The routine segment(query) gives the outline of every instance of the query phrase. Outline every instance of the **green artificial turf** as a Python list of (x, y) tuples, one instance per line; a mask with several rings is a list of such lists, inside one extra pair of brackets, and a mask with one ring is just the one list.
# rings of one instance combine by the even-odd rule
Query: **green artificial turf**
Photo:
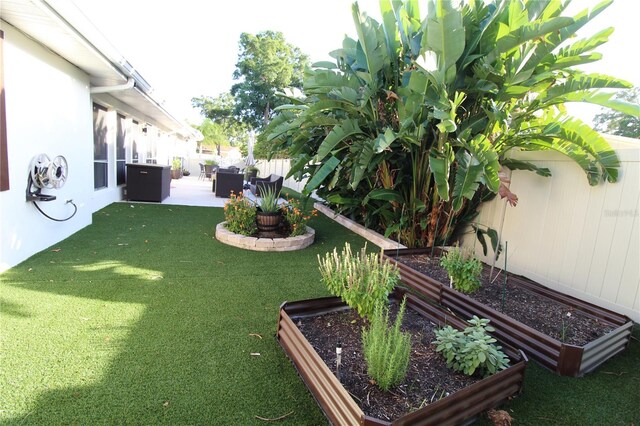
[[(319, 281), (316, 256), (348, 242), (359, 248), (365, 241), (324, 217), (314, 218), (309, 225), (316, 229), (316, 243), (303, 251), (284, 253), (251, 252), (220, 244), (213, 238), (214, 226), (223, 219), (222, 209), (214, 208), (116, 203), (94, 214), (94, 224), (0, 275), (0, 424), (217, 424), (223, 425), (266, 424), (254, 417), (275, 418), (292, 412), (279, 424), (304, 425), (326, 424), (323, 415), (274, 338), (278, 307), (283, 301), (311, 298), (328, 294)], [(640, 421), (640, 344), (634, 339), (630, 349), (583, 379), (560, 378), (530, 363), (524, 394), (505, 406), (519, 424), (632, 424)]]

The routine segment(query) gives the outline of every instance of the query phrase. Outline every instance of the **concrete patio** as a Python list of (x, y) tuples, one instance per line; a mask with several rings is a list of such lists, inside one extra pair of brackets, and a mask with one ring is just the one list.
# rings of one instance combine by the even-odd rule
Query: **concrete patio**
[[(172, 179), (170, 186), (170, 195), (160, 204), (173, 205), (193, 206), (208, 207), (223, 207), (228, 198), (216, 197), (212, 190), (212, 181), (209, 179), (199, 179), (198, 176), (191, 175), (185, 176), (180, 179)], [(256, 198), (250, 190), (244, 190), (244, 196), (256, 202)], [(122, 202), (134, 202), (138, 203), (140, 201), (125, 201)], [(285, 201), (281, 199), (280, 202)]]
[[(199, 179), (197, 175), (184, 176), (180, 179), (171, 179), (170, 196), (163, 201), (162, 204), (213, 207), (223, 207), (225, 202), (229, 199), (225, 198), (216, 197), (212, 190), (212, 181), (209, 179)], [(245, 192), (250, 193), (250, 191)]]

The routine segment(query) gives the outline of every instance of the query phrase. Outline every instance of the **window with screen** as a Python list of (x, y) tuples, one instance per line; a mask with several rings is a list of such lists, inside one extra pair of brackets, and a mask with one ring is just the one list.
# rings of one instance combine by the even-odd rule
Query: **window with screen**
[(9, 190), (9, 175), (8, 160), (7, 137), (6, 123), (5, 100), (4, 78), (3, 65), (3, 45), (4, 33), (0, 29), (0, 191), (4, 191)]
[(117, 118), (116, 152), (116, 173), (117, 185), (123, 185), (126, 181), (126, 150), (125, 146), (126, 136), (126, 118), (118, 113)]
[(146, 132), (147, 149), (146, 158), (146, 164), (157, 164), (157, 141), (161, 132), (157, 131), (150, 127), (145, 128)]
[(131, 163), (138, 163), (140, 159), (139, 158), (139, 153), (138, 142), (140, 135), (140, 127), (137, 121), (133, 120), (132, 123), (131, 147)]
[(107, 131), (107, 109), (97, 104), (93, 104), (94, 148), (94, 189), (106, 188), (108, 185), (108, 154)]

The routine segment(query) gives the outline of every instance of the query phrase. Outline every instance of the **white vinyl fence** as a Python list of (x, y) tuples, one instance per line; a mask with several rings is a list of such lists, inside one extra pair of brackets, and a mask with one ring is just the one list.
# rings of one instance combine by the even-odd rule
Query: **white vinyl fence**
[[(275, 174), (284, 177), (286, 177), (291, 167), (289, 159), (276, 159), (269, 161), (265, 159), (256, 159), (256, 166), (259, 170), (258, 175), (260, 177), (267, 177), (272, 174)], [(296, 191), (301, 192), (306, 183), (307, 179), (304, 179), (300, 182), (297, 181), (293, 177), (284, 180), (283, 186), (290, 188)]]
[[(636, 322), (640, 322), (640, 140), (606, 135), (607, 139), (617, 152), (621, 162), (619, 181), (615, 184), (603, 183), (593, 187), (588, 184), (585, 174), (576, 164), (559, 154), (550, 152), (519, 152), (516, 157), (550, 169), (553, 176), (548, 179), (526, 171), (514, 171), (510, 190), (519, 196), (517, 207), (505, 206), (505, 201), (498, 198), (483, 206), (478, 222), (498, 230), (502, 229), (502, 242), (508, 242), (507, 270), (525, 276), (547, 286), (629, 316)], [(474, 246), (477, 253), (482, 256), (482, 250), (473, 235), (465, 240), (465, 245)], [(501, 255), (496, 265), (503, 268), (505, 255)], [(484, 261), (491, 262), (490, 256)]]
[[(272, 174), (274, 174), (285, 177), (290, 169), (290, 159), (276, 159), (269, 161), (265, 159), (257, 159), (255, 165), (259, 168), (258, 177), (267, 177)], [(184, 159), (185, 168), (190, 171), (192, 175), (197, 176), (200, 172), (200, 168), (199, 163), (204, 163), (205, 160), (215, 160), (220, 162), (220, 157), (208, 154), (197, 154), (193, 157)], [(298, 183), (294, 178), (284, 179), (283, 186), (290, 188), (300, 193), (306, 184), (307, 178)], [(232, 164), (238, 163), (238, 161), (229, 161), (224, 157), (221, 164), (223, 167)]]

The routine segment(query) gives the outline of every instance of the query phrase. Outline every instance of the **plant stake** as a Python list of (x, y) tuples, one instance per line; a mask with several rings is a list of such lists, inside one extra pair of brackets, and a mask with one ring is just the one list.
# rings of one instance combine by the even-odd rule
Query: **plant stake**
[(505, 241), (504, 264), (504, 282), (502, 296), (502, 312), (504, 312), (505, 298), (506, 293), (507, 277), (507, 267), (508, 247), (508, 241)]
[(340, 380), (341, 382), (340, 371), (341, 361), (342, 347), (340, 342), (338, 342), (336, 346), (336, 376), (339, 382)]

